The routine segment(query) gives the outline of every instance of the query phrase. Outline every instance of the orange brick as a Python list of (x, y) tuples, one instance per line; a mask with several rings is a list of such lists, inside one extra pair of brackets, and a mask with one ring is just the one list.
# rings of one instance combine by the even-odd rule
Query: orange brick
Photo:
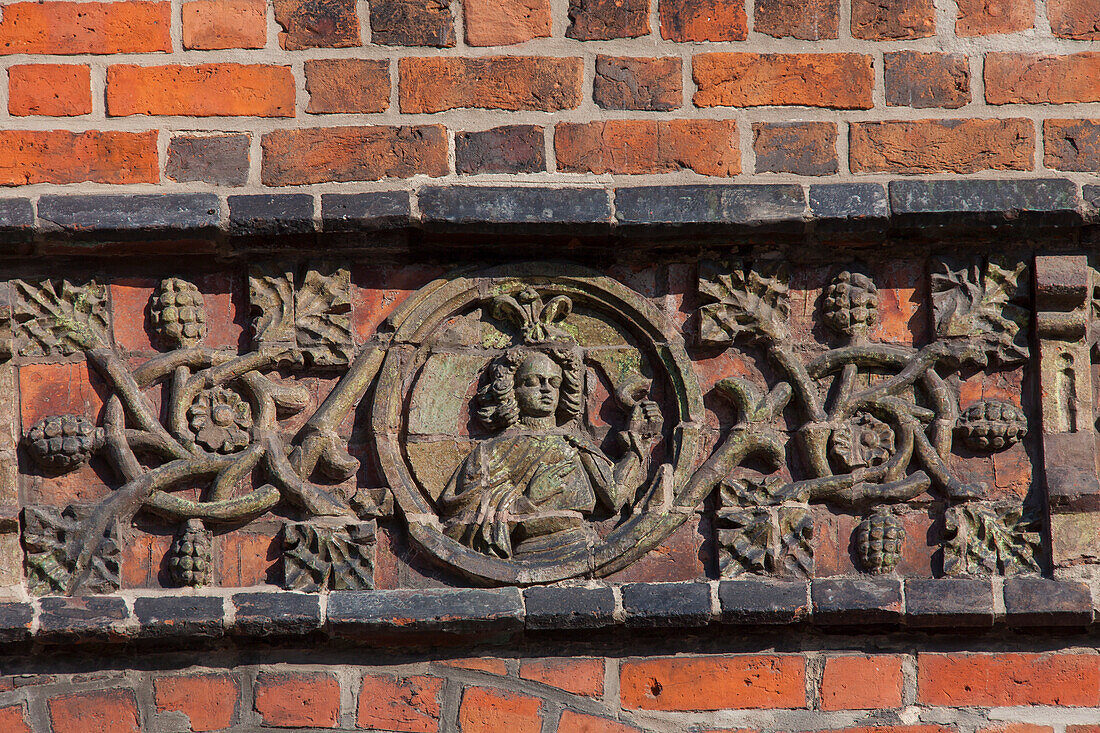
[(309, 95), (308, 113), (375, 113), (384, 111), (389, 107), (390, 88), (389, 65), (388, 60), (358, 59), (324, 59), (305, 61), (306, 88)]
[(991, 104), (1030, 103), (1037, 104), (1041, 103), (1062, 104), (1100, 102), (1100, 53), (1094, 52), (1054, 56), (1050, 55), (992, 52), (986, 55), (985, 72), (986, 99)]
[(0, 54), (99, 54), (171, 52), (170, 24), (170, 2), (123, 1), (119, 2), (17, 2), (3, 5), (0, 23)]
[(1047, 13), (1054, 35), (1079, 40), (1100, 40), (1100, 4), (1093, 0), (1047, 0)]
[(641, 728), (598, 717), (567, 710), (562, 713), (558, 727), (557, 733), (642, 733)]
[(420, 174), (431, 176), (443, 176), (449, 172), (447, 132), (441, 125), (309, 128), (277, 131), (263, 135), (262, 181), (269, 186), (297, 185), (330, 181), (363, 181), (394, 177), (405, 178)]
[(61, 130), (39, 131), (0, 130), (0, 185), (11, 186), (50, 183), (62, 184), (88, 182), (120, 184), (135, 183), (154, 183), (159, 181), (159, 156), (157, 148), (157, 131), (142, 132), (96, 131), (72, 132)]
[(266, 0), (193, 0), (182, 5), (182, 35), (184, 48), (208, 50), (236, 48), (263, 48), (267, 41)]
[(1066, 733), (1100, 733), (1100, 725), (1068, 725), (1066, 728)]
[(238, 530), (224, 534), (216, 535), (214, 541), (215, 578), (221, 587), (245, 587), (266, 584), (269, 571), (281, 556), (280, 541), (277, 537)]
[(375, 675), (364, 675), (359, 700), (357, 726), (361, 728), (394, 731), (402, 733), (434, 733), (439, 730), (441, 710), (440, 702), (443, 680), (435, 677), (417, 676), (398, 679)]
[(956, 654), (921, 654), (918, 658), (918, 702), (935, 705), (956, 706), (1018, 706), (1022, 705), (1093, 706), (1100, 704), (1100, 656), (1085, 654)]
[(503, 676), (508, 674), (508, 668), (505, 660), (494, 658), (468, 658), (464, 659), (447, 660), (439, 662), (440, 665), (453, 668), (484, 672), (490, 674)]
[(836, 710), (892, 708), (900, 707), (902, 702), (902, 677), (901, 658), (896, 656), (843, 656), (828, 658), (825, 664), (820, 693), (821, 709), (829, 711)]
[(747, 20), (744, 1), (740, 0), (660, 0), (659, 15), (661, 34), (663, 38), (678, 42), (736, 41), (747, 39)]
[(9, 113), (15, 116), (41, 115), (54, 116), (72, 116), (88, 114), (92, 111), (92, 105), (89, 66), (83, 65), (32, 64), (11, 66), (8, 71), (9, 83)]
[[(957, 729), (953, 727), (947, 727), (933, 724), (931, 725), (892, 725), (859, 727), (836, 729), (828, 732), (831, 733), (957, 733)], [(814, 733), (810, 731), (803, 731), (800, 733)]]
[(256, 680), (255, 709), (261, 716), (265, 725), (284, 727), (316, 727), (333, 728), (337, 725), (340, 706), (340, 690), (338, 682), (332, 675), (325, 673), (261, 673)]
[[(994, 726), (980, 729), (977, 733), (1053, 733), (1053, 728), (1048, 726), (1037, 725), (1022, 723)], [(1100, 733), (1100, 727), (1092, 726), (1067, 726), (1067, 733), (1074, 733), (1074, 728), (1082, 728), (1085, 729), (1076, 733)]]
[(501, 690), (481, 687), (467, 687), (463, 694), (459, 712), (459, 730), (463, 733), (538, 733), (542, 730), (541, 701), (533, 697)]
[(522, 678), (559, 688), (571, 693), (591, 697), (600, 697), (604, 690), (604, 661), (600, 659), (568, 658), (554, 658), (548, 659), (523, 661), (518, 674)]
[(699, 107), (728, 106), (743, 107), (781, 105), (791, 105), (845, 109), (868, 109), (872, 107), (873, 72), (871, 56), (851, 53), (789, 54), (727, 53), (705, 53), (694, 56), (692, 67), (693, 78), (698, 88), (694, 96), (694, 104)]
[(1033, 166), (1035, 140), (1033, 124), (1025, 119), (939, 119), (927, 120), (853, 123), (850, 128), (850, 165), (852, 172), (947, 173), (971, 173), (984, 170), (1030, 170)]
[(123, 116), (140, 114), (155, 115), (292, 117), (294, 117), (295, 83), (289, 67), (224, 63), (189, 66), (173, 65), (159, 66), (113, 65), (107, 72), (107, 111), (110, 116)]
[(805, 662), (800, 656), (744, 656), (689, 657), (667, 658), (623, 662), (620, 667), (620, 691), (622, 706), (629, 709), (676, 711), (734, 709), (801, 708), (806, 706), (805, 687)]
[(897, 40), (930, 37), (935, 35), (935, 9), (933, 0), (852, 0), (852, 8), (851, 31), (854, 38), (869, 40)]
[(521, 43), (535, 38), (551, 36), (551, 8), (549, 0), (464, 0), (463, 4), (466, 43), (471, 46), (500, 46)]
[(21, 703), (0, 708), (0, 729), (6, 733), (31, 733), (31, 729), (25, 718), (23, 706)]
[(223, 674), (162, 677), (155, 680), (155, 698), (158, 711), (178, 711), (187, 715), (192, 731), (212, 731), (226, 728), (231, 725), (239, 693), (239, 684), (232, 676)]
[(65, 364), (27, 364), (19, 367), (21, 417), (24, 427), (28, 427), (42, 418), (51, 415), (73, 414), (92, 417), (98, 414), (104, 403), (106, 388), (102, 380), (86, 362)]
[(1029, 29), (1034, 26), (1035, 16), (1034, 0), (957, 0), (958, 12), (956, 23), (956, 35), (965, 37), (985, 35), (1013, 33)]
[(400, 87), (399, 92), (400, 108), (403, 113), (430, 113), (459, 108), (550, 111), (576, 108), (582, 100), (583, 64), (580, 58), (500, 57), (465, 58), (449, 57), (407, 58), (399, 60)]
[(558, 169), (564, 172), (632, 174), (668, 172), (689, 169), (704, 175), (728, 177), (740, 173), (740, 156), (736, 122), (727, 120), (614, 120), (605, 122), (577, 123), (562, 123), (557, 126), (555, 141)]
[[(146, 326), (146, 312), (159, 280), (151, 278), (118, 278), (111, 281), (110, 288), (113, 320), (112, 324), (115, 343), (122, 351), (148, 353), (165, 345), (155, 342)], [(236, 291), (236, 280), (228, 272), (196, 277), (181, 274), (183, 278), (194, 283), (202, 294), (207, 318), (208, 332), (202, 344), (223, 348), (234, 348), (240, 347), (244, 331), (242, 324), (237, 322), (234, 297), (240, 295)]]
[(128, 690), (110, 690), (68, 694), (51, 698), (47, 703), (54, 733), (139, 733), (140, 729), (137, 705), (133, 693)]

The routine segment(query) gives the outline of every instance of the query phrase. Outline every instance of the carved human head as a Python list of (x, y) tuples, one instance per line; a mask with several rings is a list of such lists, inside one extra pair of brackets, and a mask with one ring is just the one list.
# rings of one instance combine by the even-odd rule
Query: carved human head
[(582, 367), (576, 354), (566, 349), (538, 349), (523, 348), (510, 351), (492, 361), (487, 372), (487, 383), (479, 391), (477, 397), (477, 416), (490, 430), (503, 430), (522, 422), (524, 418), (543, 418), (556, 415), (561, 422), (572, 420), (580, 414), (582, 389)]
[(546, 417), (554, 414), (557, 409), (562, 381), (562, 368), (543, 352), (534, 351), (519, 365), (514, 378), (514, 389), (521, 418), (526, 417)]

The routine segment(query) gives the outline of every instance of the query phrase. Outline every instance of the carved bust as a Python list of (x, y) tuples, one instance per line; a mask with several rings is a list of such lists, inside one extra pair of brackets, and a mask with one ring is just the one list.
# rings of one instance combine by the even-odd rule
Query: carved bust
[(578, 424), (583, 398), (583, 370), (579, 355), (567, 348), (518, 348), (495, 359), (487, 371), (487, 383), (477, 393), (477, 417), (495, 436), (480, 443), (453, 474), (440, 500), (448, 535), (479, 552), (505, 558), (559, 549), (578, 543), (587, 546), (596, 540), (587, 518), (616, 513), (629, 502), (647, 474), (649, 449), (660, 431), (660, 416), (656, 404), (645, 399), (634, 405), (630, 428), (621, 435), (625, 452), (617, 462), (608, 457)]

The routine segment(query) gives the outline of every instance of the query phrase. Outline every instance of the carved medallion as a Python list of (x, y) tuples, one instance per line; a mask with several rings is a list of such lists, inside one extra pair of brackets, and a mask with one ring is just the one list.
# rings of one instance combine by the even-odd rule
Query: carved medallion
[(612, 573), (647, 553), (686, 519), (705, 493), (689, 480), (700, 445), (701, 396), (680, 337), (643, 297), (610, 278), (576, 266), (542, 265), (500, 268), (439, 280), (423, 288), (389, 321), (394, 331), (376, 391), (372, 423), (382, 469), (408, 522), (411, 537), (438, 560), (482, 582), (525, 584)]

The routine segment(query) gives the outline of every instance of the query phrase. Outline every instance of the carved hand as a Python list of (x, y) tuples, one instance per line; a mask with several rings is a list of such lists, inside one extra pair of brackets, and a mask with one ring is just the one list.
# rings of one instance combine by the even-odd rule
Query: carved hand
[(656, 402), (649, 400), (641, 400), (633, 408), (629, 424), (628, 431), (644, 441), (655, 441), (661, 434), (663, 427), (663, 417)]

